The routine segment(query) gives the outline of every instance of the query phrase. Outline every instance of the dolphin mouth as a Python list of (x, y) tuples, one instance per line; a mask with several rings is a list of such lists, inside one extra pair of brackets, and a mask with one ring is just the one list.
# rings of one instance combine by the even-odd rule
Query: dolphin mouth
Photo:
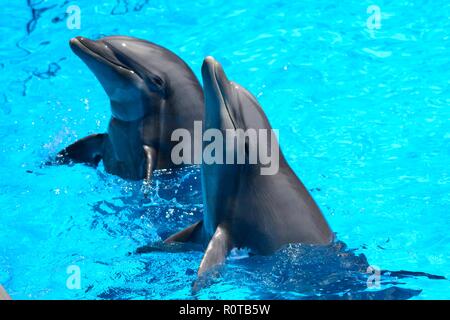
[(113, 49), (109, 47), (107, 43), (101, 43), (79, 36), (71, 39), (70, 42), (70, 46), (74, 53), (84, 60), (84, 56), (90, 58), (107, 65), (115, 69), (124, 70), (133, 73), (135, 72), (127, 66), (118, 59), (115, 55)]
[[(234, 120), (231, 114), (229, 105), (228, 105), (226, 88), (229, 84), (229, 81), (226, 76), (219, 62), (217, 62), (213, 57), (209, 56), (204, 59), (204, 68), (202, 68), (203, 77), (206, 81), (212, 88), (212, 90), (219, 101), (220, 106), (224, 106), (228, 116), (235, 130), (237, 128)], [(207, 108), (205, 108), (205, 112), (207, 112)]]

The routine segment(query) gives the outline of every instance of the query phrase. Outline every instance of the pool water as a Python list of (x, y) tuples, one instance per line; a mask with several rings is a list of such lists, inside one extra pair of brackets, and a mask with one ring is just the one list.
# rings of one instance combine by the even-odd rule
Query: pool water
[[(450, 3), (444, 0), (430, 1), (346, 1), (345, 5), (334, 1), (199, 1), (195, 2), (151, 0), (107, 1), (1, 1), (0, 34), (1, 101), (0, 106), (0, 282), (14, 299), (288, 299), (380, 298), (450, 299), (450, 141)], [(291, 245), (268, 257), (250, 257), (244, 252), (234, 253), (218, 276), (197, 293), (190, 291), (203, 252), (133, 254), (137, 248), (178, 230), (200, 219), (203, 211), (199, 167), (156, 172), (150, 196), (145, 199), (140, 191), (140, 183), (126, 181), (106, 173), (101, 165), (97, 170), (82, 165), (45, 167), (41, 164), (66, 145), (88, 134), (105, 131), (110, 114), (107, 96), (93, 74), (69, 48), (68, 39), (78, 35), (94, 38), (116, 34), (128, 35), (146, 39), (169, 48), (186, 61), (199, 78), (202, 59), (209, 54), (221, 62), (229, 77), (249, 89), (259, 100), (273, 127), (279, 130), (281, 147), (289, 163), (311, 192), (340, 241), (346, 242), (350, 262), (337, 261), (332, 249)], [(367, 288), (368, 275), (353, 261), (361, 261), (362, 257), (383, 270), (422, 272), (448, 278), (432, 279), (422, 276), (397, 277), (382, 275), (380, 288)], [(81, 30), (67, 29), (65, 12), (70, 3), (78, 5), (81, 11)], [(377, 29), (367, 22), (371, 15), (366, 9), (375, 4), (381, 11), (381, 24)], [(80, 288), (73, 288), (68, 281), (73, 265), (80, 271)]]

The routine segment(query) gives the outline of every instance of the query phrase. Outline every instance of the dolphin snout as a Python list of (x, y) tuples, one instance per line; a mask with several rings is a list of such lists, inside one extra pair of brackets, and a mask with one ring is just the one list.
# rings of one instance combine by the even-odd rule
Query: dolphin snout
[(80, 57), (89, 56), (91, 56), (94, 51), (95, 53), (95, 41), (86, 38), (81, 36), (78, 36), (71, 39), (70, 39), (69, 43), (71, 48), (74, 53)]
[[(124, 64), (116, 55), (113, 49), (109, 44), (109, 43), (101, 40), (95, 41), (82, 36), (78, 36), (71, 39), (70, 44), (71, 48), (75, 54), (81, 58), (91, 69), (99, 67), (101, 65), (106, 66), (114, 69), (118, 68), (129, 69), (128, 65)], [(97, 72), (93, 69), (94, 73)]]
[(77, 37), (72, 38), (69, 43), (71, 48), (74, 52), (78, 54), (78, 50), (80, 50), (86, 53), (101, 53), (105, 48), (98, 42), (81, 36), (77, 36)]
[(204, 83), (207, 82), (212, 83), (215, 78), (215, 67), (216, 67), (218, 63), (212, 56), (208, 56), (204, 59), (201, 70), (203, 79), (204, 79)]
[(206, 104), (205, 104), (207, 109), (214, 106), (218, 107), (220, 104), (221, 91), (220, 90), (216, 72), (217, 67), (219, 64), (213, 57), (209, 56), (204, 59), (204, 61), (201, 70), (202, 74), (204, 91)]
[(69, 43), (71, 47), (77, 44), (77, 43), (81, 37), (73, 37), (75, 38), (71, 38), (69, 42)]
[(211, 56), (208, 56), (204, 59), (201, 71), (202, 71), (202, 76), (204, 85), (206, 90), (212, 89), (217, 93), (215, 94), (221, 95), (221, 91), (219, 87), (224, 87), (229, 82), (226, 76), (220, 63), (216, 59)]
[(80, 36), (76, 36), (78, 37), (71, 38), (69, 42), (70, 45), (73, 50), (75, 46), (76, 47), (79, 47), (83, 45), (84, 46), (88, 48), (94, 47), (96, 43), (96, 42), (87, 38)]
[(205, 64), (210, 65), (214, 65), (219, 63), (215, 60), (215, 58), (211, 56), (207, 56), (206, 58), (205, 56), (204, 63)]

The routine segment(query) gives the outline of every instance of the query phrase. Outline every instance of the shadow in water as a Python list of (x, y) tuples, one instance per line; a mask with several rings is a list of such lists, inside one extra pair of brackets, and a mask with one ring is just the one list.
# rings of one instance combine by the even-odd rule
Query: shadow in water
[(260, 299), (312, 299), (316, 300), (327, 299), (337, 300), (346, 299), (390, 299), (408, 299), (419, 295), (421, 290), (405, 288), (405, 280), (411, 278), (424, 277), (435, 280), (445, 280), (445, 277), (421, 272), (379, 270), (378, 274), (367, 271), (370, 265), (364, 255), (347, 248), (343, 242), (338, 241), (328, 246), (319, 246), (295, 244), (286, 246), (271, 256), (252, 256), (247, 259), (239, 259), (232, 262), (231, 268), (223, 270), (222, 278), (229, 279), (237, 285), (245, 285), (251, 288)]

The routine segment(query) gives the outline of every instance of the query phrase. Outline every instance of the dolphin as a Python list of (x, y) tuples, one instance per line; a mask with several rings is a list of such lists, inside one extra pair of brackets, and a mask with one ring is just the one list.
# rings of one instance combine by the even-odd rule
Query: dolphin
[[(262, 175), (259, 161), (255, 164), (246, 163), (236, 164), (202, 163), (201, 169), (204, 211), (202, 220), (171, 236), (164, 241), (164, 245), (193, 242), (202, 244), (206, 249), (198, 271), (199, 276), (211, 269), (222, 264), (226, 259), (228, 253), (234, 248), (247, 248), (256, 254), (269, 255), (288, 243), (297, 243), (327, 245), (333, 242), (334, 235), (321, 211), (308, 191), (291, 168), (279, 149), (278, 142), (274, 141), (279, 152), (279, 170), (273, 175)], [(217, 129), (223, 132), (229, 129), (239, 129), (272, 130), (267, 118), (255, 97), (243, 87), (228, 80), (221, 65), (213, 57), (206, 57), (202, 66), (202, 74), (205, 99), (205, 109), (204, 130)]]
[(95, 41), (79, 36), (70, 40), (70, 46), (74, 53), (80, 57), (99, 80), (110, 100), (111, 111), (112, 115), (106, 133), (93, 134), (79, 140), (60, 151), (56, 157), (56, 164), (84, 163), (96, 167), (102, 159), (106, 172), (131, 180), (144, 180), (149, 183), (154, 169), (177, 167), (184, 164), (174, 164), (171, 158), (171, 151), (176, 142), (170, 141), (173, 130), (183, 128), (193, 133), (194, 121), (203, 119), (204, 105), (203, 92), (198, 80), (187, 64), (172, 52), (156, 44), (140, 39), (123, 36), (108, 36)]

